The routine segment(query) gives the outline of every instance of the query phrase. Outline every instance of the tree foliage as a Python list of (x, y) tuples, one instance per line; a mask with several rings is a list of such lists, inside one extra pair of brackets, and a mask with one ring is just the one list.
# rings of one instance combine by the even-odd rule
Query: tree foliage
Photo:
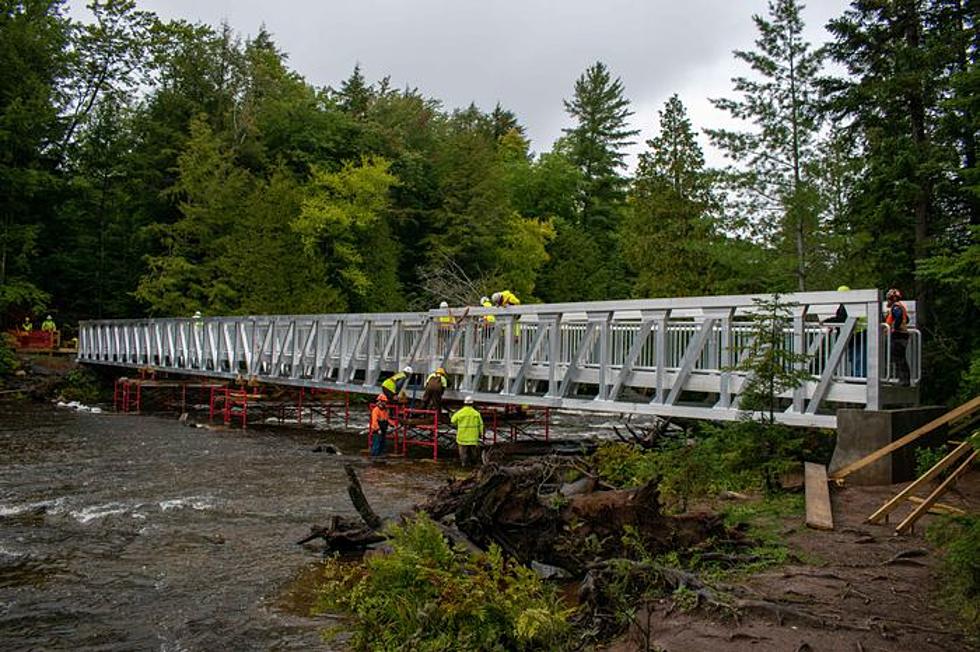
[(811, 254), (813, 240), (820, 231), (823, 202), (817, 177), (821, 165), (818, 150), (823, 115), (819, 108), (817, 82), (824, 56), (823, 49), (813, 49), (803, 36), (804, 25), (799, 0), (771, 0), (768, 16), (752, 16), (759, 34), (753, 51), (735, 50), (735, 59), (750, 65), (753, 77), (740, 76), (732, 80), (738, 99), (712, 99), (715, 106), (752, 125), (750, 130), (713, 129), (708, 132), (714, 144), (724, 150), (737, 164), (728, 174), (738, 200), (735, 204), (747, 218), (745, 224), (751, 232), (776, 247), (784, 247), (795, 255), (793, 269), (797, 290), (806, 290), (809, 270), (817, 262)]
[[(707, 131), (734, 164), (725, 172), (706, 168), (696, 129), (677, 96), (660, 110), (659, 131), (628, 165), (643, 116), (635, 116), (624, 81), (602, 61), (589, 66), (568, 90), (564, 133), (553, 143), (531, 143), (521, 117), (507, 105), (451, 107), (413, 87), (401, 88), (359, 65), (331, 87), (315, 87), (290, 67), (286, 52), (263, 27), (243, 38), (230, 26), (161, 19), (130, 0), (92, 2), (84, 21), (71, 18), (60, 0), (30, 0), (0, 6), (0, 311), (4, 326), (45, 309), (69, 326), (80, 318), (161, 315), (428, 308), (440, 302), (474, 303), (481, 294), (508, 287), (527, 301), (575, 301), (643, 297), (865, 287), (899, 287), (915, 301), (926, 350), (924, 397), (939, 401), (980, 386), (978, 355), (964, 356), (980, 336), (980, 302), (974, 281), (980, 193), (976, 151), (979, 113), (975, 3), (964, 0), (856, 0), (828, 26), (829, 45), (810, 46), (803, 37), (804, 7), (795, 0), (773, 0), (766, 15), (753, 17), (758, 36), (753, 48), (735, 51), (734, 63), (749, 70), (734, 79), (733, 95), (716, 103), (744, 124), (737, 129)], [(825, 54), (847, 73), (821, 67)]]

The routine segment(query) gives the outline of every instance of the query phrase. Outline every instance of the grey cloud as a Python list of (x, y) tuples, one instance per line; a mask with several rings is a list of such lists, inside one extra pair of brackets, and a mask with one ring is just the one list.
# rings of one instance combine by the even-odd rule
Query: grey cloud
[[(411, 86), (442, 100), (447, 107), (465, 106), (472, 101), (486, 110), (498, 102), (515, 111), (528, 128), (534, 150), (547, 150), (568, 123), (561, 100), (570, 96), (574, 81), (589, 64), (601, 59), (622, 79), (637, 112), (633, 121), (647, 139), (656, 129), (656, 110), (673, 92), (680, 92), (694, 115), (725, 121), (727, 117), (713, 113), (705, 98), (729, 94), (728, 78), (745, 71), (730, 56), (734, 48), (751, 48), (756, 33), (750, 15), (766, 12), (766, 0), (609, 0), (605, 1), (485, 0), (281, 0), (277, 3), (252, 0), (143, 0), (139, 5), (166, 18), (182, 18), (216, 24), (224, 20), (243, 34), (254, 34), (263, 23), (289, 57), (292, 66), (314, 85), (335, 85), (348, 76), (357, 61), (370, 80), (390, 75), (395, 86)], [(814, 0), (805, 12), (812, 41), (823, 41), (822, 24), (845, 9), (845, 0)]]

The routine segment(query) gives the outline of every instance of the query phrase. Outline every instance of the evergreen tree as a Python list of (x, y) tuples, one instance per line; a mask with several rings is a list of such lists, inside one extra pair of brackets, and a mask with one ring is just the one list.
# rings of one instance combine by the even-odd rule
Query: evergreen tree
[(350, 77), (344, 81), (336, 95), (340, 108), (359, 120), (366, 117), (373, 94), (373, 88), (367, 83), (360, 69), (360, 64), (356, 63)]
[(607, 67), (601, 62), (595, 62), (576, 80), (573, 99), (564, 101), (565, 110), (576, 122), (575, 127), (563, 129), (567, 136), (569, 158), (582, 172), (583, 182), (580, 194), (581, 207), (580, 224), (593, 234), (605, 234), (617, 226), (623, 199), (625, 182), (620, 172), (625, 166), (625, 149), (635, 143), (631, 139), (640, 132), (629, 128), (628, 121), (632, 114), (622, 81), (618, 78), (613, 79)]
[(68, 73), (67, 50), (71, 32), (70, 22), (63, 14), (63, 1), (51, 0), (46, 2), (6, 3), (0, 6), (0, 159), (0, 326), (7, 317), (20, 321), (22, 315), (41, 310), (49, 298), (36, 274), (39, 235), (43, 224), (52, 217), (56, 209), (55, 199), (64, 183), (59, 171), (61, 161), (56, 148), (65, 133), (59, 118), (60, 109), (59, 88)]
[(794, 259), (793, 272), (798, 290), (805, 290), (810, 269), (823, 261), (813, 260), (813, 243), (821, 227), (822, 200), (815, 177), (818, 164), (817, 148), (822, 117), (819, 110), (817, 82), (824, 55), (822, 49), (813, 49), (803, 36), (802, 5), (796, 0), (774, 0), (769, 2), (769, 17), (752, 16), (759, 33), (755, 51), (734, 51), (736, 59), (749, 64), (756, 77), (733, 77), (734, 90), (742, 96), (737, 99), (715, 99), (711, 102), (737, 119), (751, 121), (754, 128), (748, 131), (707, 130), (713, 143), (724, 150), (739, 166), (732, 171), (731, 179), (738, 194), (737, 211), (751, 216), (753, 231), (775, 245), (790, 244)]
[(640, 155), (637, 173), (631, 193), (631, 209), (624, 223), (623, 249), (627, 261), (637, 276), (634, 292), (638, 296), (694, 296), (710, 292), (713, 284), (710, 256), (712, 226), (709, 215), (712, 205), (711, 178), (704, 166), (704, 158), (681, 100), (674, 94), (660, 112), (660, 134), (647, 142), (648, 150)]
[(886, 3), (856, 0), (845, 14), (827, 25), (835, 39), (829, 48), (834, 58), (848, 69), (849, 77), (827, 82), (830, 106), (857, 146), (862, 165), (849, 204), (849, 228), (858, 234), (856, 255), (870, 262), (869, 283), (881, 287), (898, 287), (917, 302), (917, 326), (923, 330), (926, 393), (936, 391), (935, 399), (944, 399), (963, 369), (962, 348), (971, 348), (978, 332), (976, 306), (963, 300), (964, 294), (947, 286), (937, 293), (933, 274), (914, 274), (917, 262), (938, 254), (962, 250), (970, 241), (969, 169), (964, 167), (970, 147), (959, 102), (969, 102), (969, 93), (960, 96), (954, 81), (968, 74), (970, 51), (975, 58), (976, 32), (969, 20), (950, 20), (950, 12), (963, 12), (960, 3), (952, 0), (898, 0)]

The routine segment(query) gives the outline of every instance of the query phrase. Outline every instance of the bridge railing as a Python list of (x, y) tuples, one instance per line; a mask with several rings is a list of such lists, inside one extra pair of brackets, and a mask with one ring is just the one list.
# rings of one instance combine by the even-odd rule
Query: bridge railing
[[(502, 309), (471, 308), (464, 320), (448, 312), (250, 316), (87, 321), (80, 324), (78, 360), (87, 363), (142, 367), (231, 378), (256, 378), (264, 382), (376, 392), (382, 378), (410, 363), (420, 375), (442, 366), (451, 374), (450, 395), (474, 394), (482, 401), (531, 403), (578, 409), (728, 419), (740, 416), (739, 399), (749, 379), (737, 369), (751, 341), (754, 295), (653, 300), (531, 305)], [(787, 294), (782, 299), (795, 305), (783, 331), (783, 347), (807, 354), (810, 379), (795, 390), (784, 392), (781, 422), (834, 427), (836, 406), (878, 408), (885, 402), (914, 402), (914, 389), (898, 387), (887, 331), (865, 326), (880, 322), (880, 292), (873, 290)], [(920, 380), (921, 337), (913, 328), (908, 350), (913, 386)], [(842, 306), (847, 317), (829, 322)]]

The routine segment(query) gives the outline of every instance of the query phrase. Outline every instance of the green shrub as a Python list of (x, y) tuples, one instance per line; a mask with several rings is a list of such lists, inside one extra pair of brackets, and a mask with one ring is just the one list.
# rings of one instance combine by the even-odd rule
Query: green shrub
[(943, 459), (948, 453), (945, 447), (941, 446), (936, 448), (930, 448), (924, 447), (920, 448), (915, 451), (915, 470), (916, 476), (921, 476)]
[(675, 502), (684, 510), (689, 499), (712, 495), (724, 489), (737, 490), (778, 489), (778, 477), (798, 467), (803, 453), (803, 435), (787, 426), (745, 420), (720, 424), (704, 424), (699, 427), (699, 437), (667, 440), (660, 448), (646, 451), (622, 443), (610, 442), (599, 447), (592, 459), (602, 481), (619, 488), (638, 487), (658, 477), (661, 494), (667, 501)]
[(722, 424), (705, 424), (704, 429), (710, 435), (708, 440), (715, 449), (718, 462), (718, 471), (725, 477), (730, 488), (741, 489), (752, 489), (763, 488), (771, 494), (780, 488), (779, 479), (786, 473), (799, 467), (803, 446), (803, 438), (801, 432), (781, 424), (741, 420)]
[(928, 529), (927, 535), (930, 541), (943, 550), (943, 559), (941, 572), (944, 583), (942, 597), (949, 607), (956, 612), (969, 632), (975, 636), (980, 636), (980, 515), (946, 517)]
[(335, 558), (327, 563), (314, 612), (348, 613), (352, 618), (352, 647), (357, 650), (430, 652), (456, 650), (565, 650), (573, 629), (567, 619), (575, 611), (565, 607), (552, 588), (547, 586), (530, 569), (505, 561), (499, 549), (493, 546), (487, 554), (474, 556), (448, 545), (438, 527), (423, 513), (413, 520), (389, 528), (391, 553), (370, 557), (362, 564), (346, 563)]
[(99, 378), (90, 370), (84, 367), (76, 366), (66, 374), (59, 388), (60, 395), (67, 400), (74, 400), (83, 403), (93, 403), (99, 401), (101, 394)]
[(19, 364), (16, 356), (14, 352), (14, 341), (11, 335), (0, 333), (0, 384), (2, 384), (2, 379), (12, 374), (18, 368)]

